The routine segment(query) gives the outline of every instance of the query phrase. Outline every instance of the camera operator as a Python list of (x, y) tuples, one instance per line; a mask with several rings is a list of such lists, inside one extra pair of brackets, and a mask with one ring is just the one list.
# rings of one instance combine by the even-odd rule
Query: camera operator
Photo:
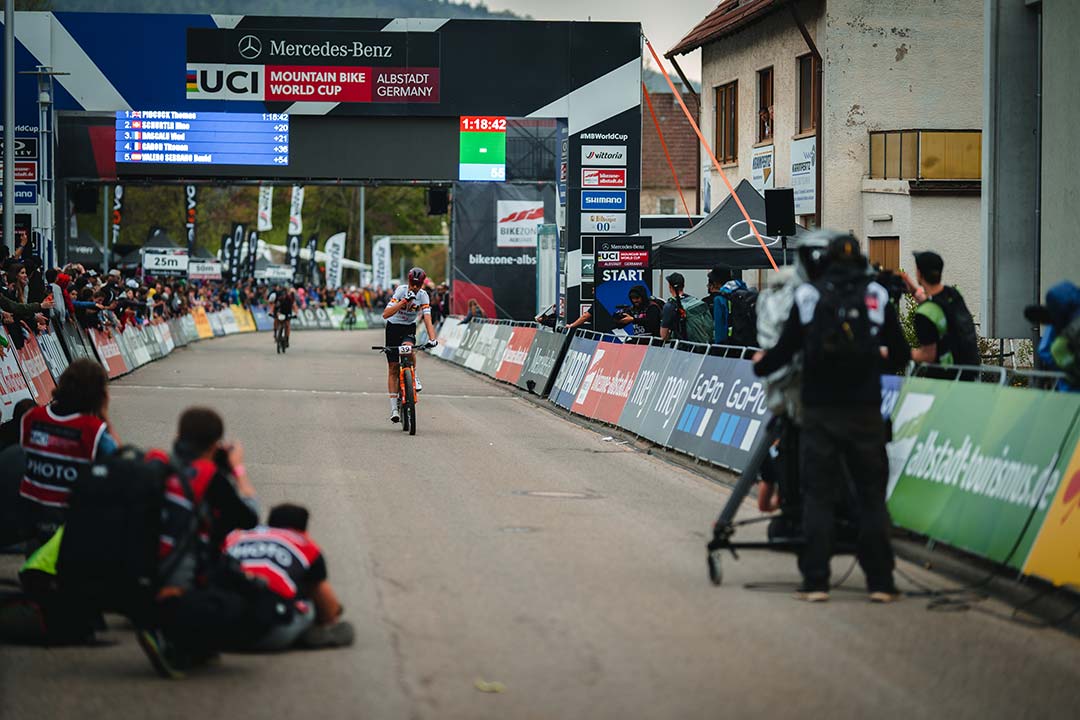
[(639, 336), (648, 336), (659, 337), (663, 302), (656, 298), (652, 298), (645, 285), (638, 285), (631, 287), (628, 293), (630, 305), (617, 307), (619, 312), (612, 318), (618, 327), (626, 328), (632, 325), (632, 334)]
[(759, 376), (769, 375), (789, 364), (798, 352), (803, 351), (802, 416), (799, 471), (805, 494), (803, 526), (806, 543), (798, 562), (804, 580), (796, 597), (811, 602), (827, 601), (835, 521), (835, 505), (849, 478), (855, 489), (859, 519), (858, 560), (866, 576), (870, 601), (890, 602), (898, 597), (893, 578), (894, 558), (891, 545), (886, 496), (888, 473), (885, 424), (880, 412), (880, 376), (885, 369), (908, 362), (910, 352), (893, 306), (888, 302), (886, 289), (868, 277), (866, 262), (855, 239), (849, 234), (831, 233), (824, 274), (816, 281), (797, 287), (793, 309), (774, 348), (755, 354), (754, 372)]

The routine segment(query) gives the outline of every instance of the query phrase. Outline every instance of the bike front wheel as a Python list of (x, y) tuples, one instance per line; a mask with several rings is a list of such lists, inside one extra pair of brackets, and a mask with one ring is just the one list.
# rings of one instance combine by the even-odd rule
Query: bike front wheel
[(410, 435), (415, 435), (417, 430), (416, 423), (414, 374), (412, 369), (403, 369), (404, 400), (402, 409), (403, 429), (408, 431)]

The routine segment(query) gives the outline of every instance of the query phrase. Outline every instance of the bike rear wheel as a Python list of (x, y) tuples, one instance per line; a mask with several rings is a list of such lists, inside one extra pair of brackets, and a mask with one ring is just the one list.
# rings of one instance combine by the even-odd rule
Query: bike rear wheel
[(417, 430), (416, 423), (414, 384), (414, 377), (412, 369), (403, 369), (404, 396), (404, 400), (402, 409), (403, 429), (407, 430), (410, 435), (415, 435)]

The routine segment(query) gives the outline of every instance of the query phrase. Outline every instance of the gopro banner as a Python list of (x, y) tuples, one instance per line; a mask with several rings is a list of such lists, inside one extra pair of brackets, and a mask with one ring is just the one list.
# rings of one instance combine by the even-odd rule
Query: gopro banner
[(291, 195), (290, 210), (288, 234), (301, 234), (303, 229), (302, 216), (302, 211), (304, 195), (304, 188), (301, 186), (293, 186)]
[[(272, 212), (273, 194), (274, 188), (270, 186), (262, 186), (259, 191), (257, 223), (257, 230), (260, 232), (265, 232), (272, 229)], [(292, 233), (290, 229), (290, 234), (298, 234)]]
[(194, 185), (186, 185), (184, 189), (185, 201), (185, 225), (187, 237), (187, 246), (189, 254), (194, 252), (196, 237), (197, 187)]

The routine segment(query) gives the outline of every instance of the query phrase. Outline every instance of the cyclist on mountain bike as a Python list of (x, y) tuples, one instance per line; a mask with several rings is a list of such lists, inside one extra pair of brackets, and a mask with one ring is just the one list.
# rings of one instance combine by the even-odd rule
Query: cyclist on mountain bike
[[(291, 329), (291, 319), (293, 315), (295, 307), (295, 290), (291, 287), (287, 287), (273, 294), (272, 294), (274, 330), (274, 336), (276, 340), (279, 327), (284, 323), (284, 332), (285, 344), (287, 347)], [(278, 319), (282, 316), (285, 318), (283, 321)]]
[[(417, 266), (408, 272), (407, 283), (398, 287), (381, 315), (386, 320), (385, 345), (391, 347), (415, 344), (417, 320), (418, 315), (422, 316), (429, 336), (433, 341), (436, 335), (431, 318), (430, 299), (423, 286), (427, 277), (425, 271)], [(400, 421), (400, 414), (398, 393), (399, 378), (398, 353), (394, 350), (387, 352), (388, 368), (388, 386), (391, 408), (391, 421), (396, 423)], [(413, 374), (417, 392), (422, 389), (419, 379)]]

